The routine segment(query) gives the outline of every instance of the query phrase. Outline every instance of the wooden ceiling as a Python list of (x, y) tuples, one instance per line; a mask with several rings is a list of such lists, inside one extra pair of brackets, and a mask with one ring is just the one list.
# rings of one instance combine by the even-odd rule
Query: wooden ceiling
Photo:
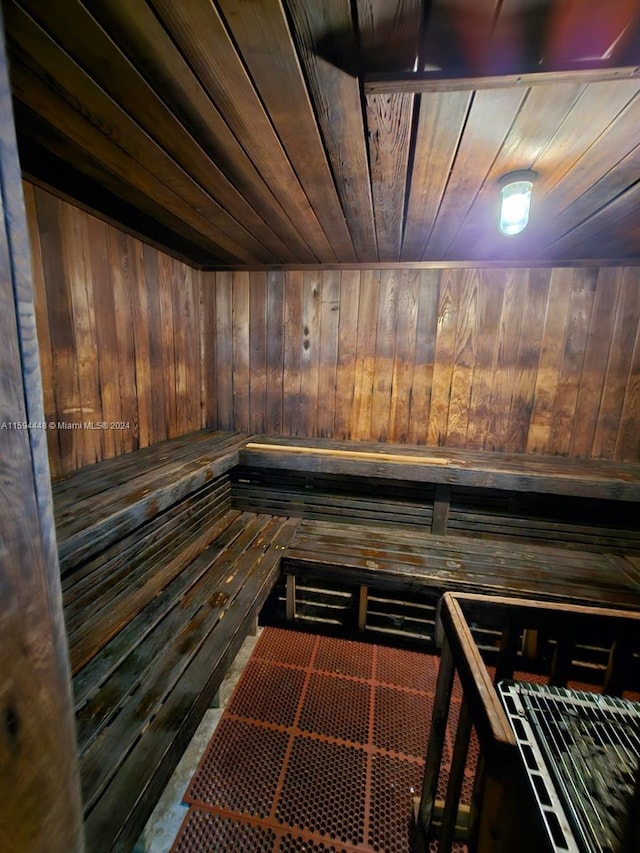
[[(200, 266), (466, 260), (639, 258), (640, 250), (640, 8), (634, 0), (232, 0), (3, 0), (19, 145), (25, 174)], [(497, 230), (499, 177), (523, 167), (537, 171), (529, 229), (517, 237), (501, 237)]]

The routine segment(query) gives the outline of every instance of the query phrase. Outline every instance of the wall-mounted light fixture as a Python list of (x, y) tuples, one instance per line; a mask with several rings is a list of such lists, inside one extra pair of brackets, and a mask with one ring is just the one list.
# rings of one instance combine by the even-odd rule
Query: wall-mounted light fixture
[(536, 177), (536, 173), (529, 170), (521, 170), (509, 173), (500, 180), (501, 195), (502, 195), (499, 227), (501, 232), (506, 235), (514, 235), (520, 233), (528, 224), (532, 189), (533, 183)]

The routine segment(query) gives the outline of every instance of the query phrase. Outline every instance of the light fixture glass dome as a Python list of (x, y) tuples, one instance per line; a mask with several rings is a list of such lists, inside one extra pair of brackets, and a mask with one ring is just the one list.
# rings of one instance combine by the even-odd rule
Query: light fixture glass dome
[(528, 222), (533, 182), (536, 176), (533, 171), (524, 170), (510, 173), (501, 179), (500, 184), (502, 197), (499, 228), (504, 235), (515, 235), (523, 231)]

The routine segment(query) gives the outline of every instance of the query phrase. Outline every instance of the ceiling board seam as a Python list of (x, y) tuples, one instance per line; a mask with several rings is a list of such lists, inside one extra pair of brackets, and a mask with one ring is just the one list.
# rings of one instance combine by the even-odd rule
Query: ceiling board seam
[(433, 219), (429, 234), (424, 243), (422, 251), (422, 258), (426, 254), (429, 243), (441, 211), (443, 202), (447, 194), (448, 189), (455, 167), (464, 136), (476, 95), (476, 92), (472, 92), (467, 108), (464, 120), (462, 123), (459, 135), (457, 141), (453, 157), (450, 162), (449, 171), (438, 205), (436, 213)]
[[(106, 39), (147, 89), (171, 118), (178, 124), (191, 145), (215, 168), (215, 176), (238, 201), (238, 203), (247, 205), (273, 236), (275, 241), (282, 243), (281, 238), (247, 198), (231, 181), (224, 172), (222, 167), (208, 154), (183, 121), (175, 113), (171, 106), (167, 104), (123, 49), (117, 43), (90, 9), (86, 8), (86, 14), (103, 34)], [(247, 230), (245, 226), (238, 216), (231, 211), (226, 203), (212, 195), (195, 175), (191, 174), (188, 167), (179, 161), (151, 131), (132, 118), (130, 112), (121, 107), (126, 116), (154, 141), (180, 169), (234, 220)], [(73, 60), (96, 85), (103, 89), (102, 85), (81, 60), (74, 56)], [(276, 258), (280, 253), (271, 249), (259, 238), (252, 234), (250, 235)], [(67, 51), (54, 35), (47, 28), (47, 34), (63, 50)]]
[[(234, 172), (241, 167), (250, 186), (243, 190), (234, 185), (241, 198), (257, 213), (257, 207), (262, 207), (270, 212), (270, 219), (277, 223), (276, 238), (283, 247), (290, 248), (289, 254), (295, 257), (295, 249), (286, 246), (287, 232), (294, 233), (310, 257), (315, 257), (288, 214), (267, 183), (240, 141), (197, 76), (169, 32), (164, 26), (154, 9), (147, 4), (144, 8), (166, 40), (173, 53), (170, 64), (178, 64), (192, 78), (194, 93), (186, 108), (182, 107), (176, 109), (175, 94), (169, 101), (166, 94), (159, 94), (148, 79), (148, 71), (135, 52), (135, 31), (127, 31), (124, 45), (116, 43), (119, 51), (129, 59), (140, 76), (149, 84), (166, 108), (186, 130), (192, 127), (193, 122), (205, 122), (208, 129), (211, 116), (207, 117), (201, 106), (205, 102), (216, 122), (204, 140), (201, 130), (198, 134), (199, 144), (208, 158), (222, 173), (229, 172), (232, 185)], [(106, 1), (94, 0), (92, 7), (96, 5), (105, 15)], [(93, 9), (93, 15), (105, 30), (108, 26), (103, 17), (98, 20), (97, 10)], [(180, 81), (179, 90), (184, 88), (185, 83)], [(134, 47), (128, 42), (134, 39)], [(86, 7), (89, 0), (83, 0)]]
[[(287, 218), (290, 219), (283, 204), (277, 197), (262, 174), (249, 151), (245, 147), (241, 139), (226, 119), (224, 115), (213, 100), (205, 84), (176, 39), (164, 23), (151, 0), (149, 7), (175, 48), (212, 105), (220, 115), (229, 132), (252, 164)], [(317, 258), (317, 253), (311, 247), (305, 236), (294, 222), (290, 222), (297, 231), (299, 239), (304, 243), (311, 255)], [(258, 93), (253, 86), (253, 80), (250, 76), (240, 55), (236, 49), (236, 54), (250, 81), (257, 98), (262, 106), (262, 101)], [(228, 32), (223, 16), (218, 14), (227, 32)], [(285, 160), (289, 162), (286, 152), (282, 149)], [(272, 126), (268, 113), (265, 111), (266, 118)], [(279, 136), (275, 134), (281, 147)], [(235, 41), (231, 41), (235, 50)], [(318, 222), (323, 234), (325, 232)], [(220, 12), (216, 4), (216, 11)], [(306, 195), (302, 189), (305, 199)]]
[[(158, 142), (121, 106), (110, 95), (68, 52), (65, 48), (28, 13), (22, 8), (22, 12), (42, 34), (44, 38), (50, 41), (72, 66), (79, 69), (101, 95), (110, 103), (117, 113), (121, 114), (131, 123), (135, 133), (139, 133), (144, 140), (148, 140), (165, 157), (173, 164), (178, 172), (188, 178), (195, 188), (227, 217), (267, 252), (272, 253), (215, 199), (194, 180)], [(87, 114), (79, 111), (70, 102), (59, 86), (51, 87), (61, 99), (97, 132), (102, 133), (108, 144), (116, 147), (132, 160), (143, 170), (148, 171), (131, 152), (112, 136), (103, 132), (90, 118), (91, 113)], [(200, 217), (205, 215), (198, 212), (184, 196), (168, 184), (157, 174), (150, 172), (155, 180), (169, 192), (179, 198)], [(37, 73), (26, 66), (31, 74), (42, 80), (52, 75), (35, 59), (35, 64), (42, 73)], [(221, 224), (212, 226), (235, 244), (235, 238)], [(215, 246), (217, 241), (205, 231), (198, 232)], [(24, 49), (17, 45), (19, 52)], [(70, 140), (81, 147), (75, 140)], [(195, 232), (195, 226), (191, 226)]]
[[(554, 218), (545, 224), (545, 229), (551, 230), (556, 222), (566, 215), (576, 205), (598, 186), (599, 183), (604, 180), (618, 169), (624, 161), (635, 153), (640, 153), (640, 142), (605, 172), (601, 176), (597, 181), (589, 186), (576, 198), (566, 207), (561, 210)], [(606, 206), (606, 204), (597, 210), (592, 212), (572, 227), (576, 228), (583, 224), (590, 218), (595, 215)], [(629, 184), (625, 189), (620, 191), (617, 196), (610, 198), (608, 202), (613, 202), (623, 193), (632, 188), (633, 184)], [(566, 233), (567, 235), (573, 229), (569, 229)]]
[[(580, 161), (591, 148), (607, 133), (609, 129), (629, 107), (633, 100), (639, 96), (636, 92), (616, 114), (609, 123), (577, 158), (573, 161), (562, 175), (558, 177), (555, 183), (548, 186), (547, 191), (553, 190), (564, 178)], [(547, 149), (553, 146), (556, 138), (566, 124), (571, 120), (573, 114), (581, 100), (586, 97), (591, 84), (586, 84), (579, 96), (574, 102), (543, 151), (540, 152), (531, 166), (532, 169), (536, 169), (538, 161), (543, 155)]]
[(524, 93), (509, 125), (481, 182), (477, 188), (455, 233), (451, 238), (443, 254), (447, 256), (451, 247), (455, 242), (459, 234), (462, 230), (477, 199), (487, 182), (488, 176), (491, 172), (503, 149), (505, 142), (508, 138), (523, 109), (523, 108), (531, 93), (530, 86)]
[[(328, 243), (331, 243), (318, 216), (305, 188), (304, 183), (288, 153), (287, 148), (274, 122), (271, 117), (271, 113), (267, 104), (262, 97), (259, 86), (251, 72), (240, 47), (218, 3), (213, 0), (223, 26), (248, 79), (252, 86), (256, 97), (261, 105), (266, 118), (272, 128), (273, 132), (279, 143), (284, 156), (297, 180), (302, 192), (308, 203), (310, 212), (314, 216)], [(302, 74), (302, 67), (295, 47), (292, 43), (294, 53)], [(335, 179), (330, 169), (333, 181), (335, 187)], [(323, 148), (326, 152), (322, 138), (320, 137)], [(314, 254), (313, 250), (308, 246), (309, 250)], [(334, 258), (337, 257), (334, 251)]]
[[(368, 143), (369, 137), (369, 130), (367, 118), (367, 107), (362, 74), (359, 73), (357, 79), (362, 126), (364, 134), (364, 146), (367, 163), (369, 197), (371, 201), (371, 210), (373, 221), (374, 252), (376, 259), (380, 258), (376, 217), (372, 179), (373, 175), (371, 157), (371, 148)], [(350, 0), (350, 11), (353, 28), (355, 47), (359, 59), (358, 64), (360, 66), (361, 46), (357, 0)]]
[(598, 215), (610, 208), (622, 199), (626, 195), (631, 192), (640, 185), (640, 178), (639, 178), (615, 196), (609, 199), (602, 205), (566, 232), (552, 241), (549, 245), (549, 249), (566, 238), (584, 225), (589, 221), (598, 217)]

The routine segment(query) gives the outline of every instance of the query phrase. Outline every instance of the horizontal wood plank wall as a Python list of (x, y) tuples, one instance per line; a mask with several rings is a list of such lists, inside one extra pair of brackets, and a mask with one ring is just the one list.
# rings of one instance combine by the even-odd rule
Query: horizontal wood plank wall
[[(100, 460), (204, 427), (206, 394), (215, 392), (210, 383), (215, 374), (214, 339), (210, 334), (215, 304), (201, 293), (199, 272), (25, 181), (24, 190), (30, 236), (46, 420), (57, 425), (47, 433), (51, 471), (53, 478)], [(57, 428), (58, 424), (106, 424), (106, 428)], [(201, 371), (204, 362), (211, 370)]]
[(222, 428), (292, 435), (436, 445), (640, 462), (640, 271), (636, 268), (373, 270), (202, 273), (203, 294), (211, 309), (204, 321), (214, 357), (203, 367), (208, 375), (215, 369), (217, 386), (209, 395), (209, 421)]

